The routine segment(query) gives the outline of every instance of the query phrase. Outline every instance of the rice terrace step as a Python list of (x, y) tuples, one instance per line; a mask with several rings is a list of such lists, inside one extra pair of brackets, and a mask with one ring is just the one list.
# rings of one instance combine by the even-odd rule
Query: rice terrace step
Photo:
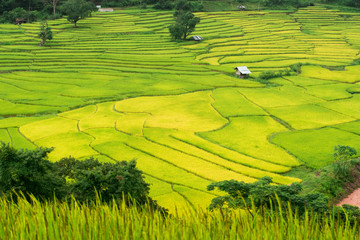
[[(150, 196), (161, 205), (173, 211), (184, 206), (199, 206), (205, 209), (217, 192), (208, 192), (206, 188), (211, 182), (232, 179), (251, 183), (264, 176), (271, 176), (276, 184), (288, 184), (302, 180), (283, 175), (294, 167), (305, 165), (316, 169), (331, 162), (333, 148), (336, 144), (355, 146), (360, 145), (360, 67), (355, 61), (360, 58), (360, 14), (354, 13), (345, 17), (342, 12), (315, 6), (301, 9), (294, 13), (274, 11), (253, 12), (249, 11), (207, 12), (196, 13), (201, 19), (192, 35), (203, 37), (202, 41), (175, 42), (170, 39), (167, 26), (173, 21), (172, 12), (131, 9), (95, 13), (92, 17), (79, 22), (78, 28), (72, 28), (64, 18), (47, 22), (54, 32), (54, 39), (44, 47), (39, 47), (37, 36), (40, 23), (16, 25), (0, 24), (0, 117), (0, 139), (19, 148), (55, 147), (49, 158), (56, 161), (69, 155), (82, 159), (92, 156), (102, 161), (116, 161), (136, 159), (138, 168), (143, 171), (147, 182), (151, 183)], [(252, 79), (269, 70), (285, 70), (297, 63), (302, 63), (301, 73), (271, 79), (269, 86)], [(253, 78), (237, 79), (233, 69), (238, 66), (248, 66)]]

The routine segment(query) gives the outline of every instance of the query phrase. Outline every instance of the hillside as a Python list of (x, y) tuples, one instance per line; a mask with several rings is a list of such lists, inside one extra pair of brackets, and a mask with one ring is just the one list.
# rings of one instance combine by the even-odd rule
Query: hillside
[[(113, 161), (137, 159), (138, 167), (145, 173), (147, 181), (151, 183), (151, 196), (163, 206), (171, 209), (188, 205), (206, 207), (215, 195), (206, 191), (206, 186), (213, 181), (233, 179), (251, 182), (264, 176), (272, 176), (275, 183), (288, 184), (302, 179), (283, 176), (295, 166), (305, 165), (316, 169), (331, 162), (333, 147), (339, 144), (358, 147), (360, 140), (360, 101), (359, 94), (360, 68), (358, 64), (360, 44), (360, 13), (345, 13), (316, 6), (289, 13), (280, 11), (262, 12), (242, 12), (196, 13), (202, 19), (193, 35), (202, 35), (204, 42), (171, 42), (167, 27), (172, 21), (172, 13), (147, 10), (124, 10), (111, 13), (96, 13), (93, 17), (80, 21), (76, 30), (64, 18), (49, 22), (55, 37), (43, 47), (37, 47), (40, 41), (36, 37), (41, 24), (0, 25), (0, 117), (0, 139), (17, 147), (32, 148), (39, 146), (55, 147), (49, 158), (54, 161), (69, 155), (79, 158), (96, 157), (103, 161)], [(272, 79), (268, 85), (253, 80), (262, 72), (284, 70), (297, 63), (303, 63), (300, 74)], [(247, 66), (253, 73), (250, 79), (235, 78), (235, 66)]]

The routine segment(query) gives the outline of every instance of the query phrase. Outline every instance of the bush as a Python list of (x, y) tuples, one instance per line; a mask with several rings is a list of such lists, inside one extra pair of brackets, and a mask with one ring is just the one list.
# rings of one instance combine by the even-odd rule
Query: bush
[(4, 195), (8, 197), (16, 197), (17, 194), (24, 193), (28, 199), (32, 194), (38, 199), (47, 199), (51, 200), (54, 197), (61, 200), (70, 199), (73, 195), (78, 202), (91, 202), (96, 201), (99, 195), (102, 202), (112, 203), (113, 199), (121, 200), (125, 199), (126, 203), (130, 204), (134, 202), (139, 205), (143, 205), (147, 203), (155, 209), (160, 210), (163, 214), (167, 214), (167, 210), (157, 205), (157, 203), (148, 197), (149, 191), (149, 184), (145, 182), (141, 171), (137, 169), (135, 160), (128, 162), (101, 163), (97, 160), (92, 158), (81, 161), (70, 158), (65, 158), (55, 163), (48, 161), (46, 156), (53, 150), (50, 148), (40, 148), (33, 150), (17, 150), (1, 142), (0, 151), (0, 196)]
[(49, 199), (55, 196), (60, 199), (65, 196), (65, 179), (56, 175), (55, 167), (53, 163), (47, 160), (47, 155), (53, 150), (48, 148), (41, 148), (34, 150), (22, 150), (24, 149), (17, 150), (1, 142), (0, 151), (0, 195), (5, 195), (9, 197), (15, 197), (15, 194), (22, 192), (28, 197), (31, 194), (40, 199)]
[(281, 71), (275, 72), (277, 71), (272, 71), (268, 70), (270, 71), (265, 71), (260, 73), (260, 74), (255, 80), (261, 83), (266, 84), (267, 84), (269, 79), (283, 76), (290, 75), (290, 71), (289, 70)]
[(300, 74), (301, 73), (301, 69), (302, 65), (301, 63), (296, 63), (298, 64), (291, 65), (290, 68), (291, 71), (297, 73), (295, 74)]
[(116, 199), (130, 196), (139, 203), (143, 204), (147, 201), (149, 190), (149, 185), (145, 182), (141, 171), (136, 168), (136, 162), (133, 160), (129, 162), (101, 163), (97, 160), (92, 158), (81, 161), (73, 158), (66, 158), (55, 163), (55, 164), (59, 170), (59, 176), (68, 180), (68, 185), (69, 191), (79, 202), (91, 201), (95, 201), (96, 197), (95, 188), (101, 197), (102, 201), (107, 202), (111, 202), (114, 197)]
[(334, 172), (336, 176), (341, 179), (345, 180), (349, 178), (350, 176), (350, 172), (351, 162), (347, 161), (357, 154), (356, 150), (353, 147), (339, 145), (334, 148), (335, 153), (333, 154), (334, 160)]
[(0, 22), (5, 23), (15, 23), (16, 19), (19, 18), (27, 19), (27, 11), (22, 8), (16, 8), (8, 12), (6, 10), (3, 14), (0, 19)]

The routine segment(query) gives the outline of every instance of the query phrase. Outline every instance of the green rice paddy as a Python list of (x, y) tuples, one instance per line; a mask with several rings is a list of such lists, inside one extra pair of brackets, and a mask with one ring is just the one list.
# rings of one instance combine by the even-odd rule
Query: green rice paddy
[[(49, 157), (53, 162), (69, 155), (82, 159), (93, 156), (102, 161), (118, 161), (135, 159), (151, 185), (151, 195), (159, 204), (172, 210), (188, 206), (206, 207), (217, 192), (207, 192), (206, 187), (210, 182), (230, 179), (251, 182), (264, 176), (271, 176), (276, 184), (287, 184), (302, 180), (281, 175), (298, 166), (321, 167), (332, 162), (333, 147), (338, 144), (358, 147), (360, 143), (359, 121), (360, 117), (360, 66), (353, 63), (360, 58), (360, 14), (353, 13), (344, 19), (341, 12), (317, 6), (301, 9), (294, 13), (274, 12), (242, 12), (200, 13), (201, 21), (193, 34), (205, 38), (202, 42), (171, 42), (167, 28), (172, 21), (172, 12), (145, 10), (123, 10), (110, 13), (96, 13), (93, 17), (80, 21), (76, 30), (64, 19), (48, 22), (54, 33), (54, 39), (47, 42), (45, 47), (38, 47), (37, 34), (40, 24), (0, 25), (0, 117), (0, 139), (19, 148), (55, 147)], [(251, 79), (235, 79), (234, 67), (247, 65), (255, 77), (267, 70), (284, 70), (297, 63), (303, 63), (301, 74), (272, 79), (269, 87)]]

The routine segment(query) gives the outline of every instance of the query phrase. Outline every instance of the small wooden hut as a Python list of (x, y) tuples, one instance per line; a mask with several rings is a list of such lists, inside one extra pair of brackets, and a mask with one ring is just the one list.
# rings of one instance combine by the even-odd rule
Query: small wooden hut
[(245, 5), (240, 5), (236, 8), (238, 8), (238, 10), (243, 11), (247, 8), (246, 7)]
[(99, 8), (98, 11), (101, 12), (112, 12), (115, 10), (112, 8)]
[(251, 74), (250, 70), (245, 66), (241, 66), (233, 68), (236, 70), (236, 75), (240, 77), (238, 78), (244, 78), (248, 76), (250, 74)]
[(21, 25), (22, 23), (26, 23), (26, 20), (23, 18), (16, 18), (15, 23), (17, 25)]

